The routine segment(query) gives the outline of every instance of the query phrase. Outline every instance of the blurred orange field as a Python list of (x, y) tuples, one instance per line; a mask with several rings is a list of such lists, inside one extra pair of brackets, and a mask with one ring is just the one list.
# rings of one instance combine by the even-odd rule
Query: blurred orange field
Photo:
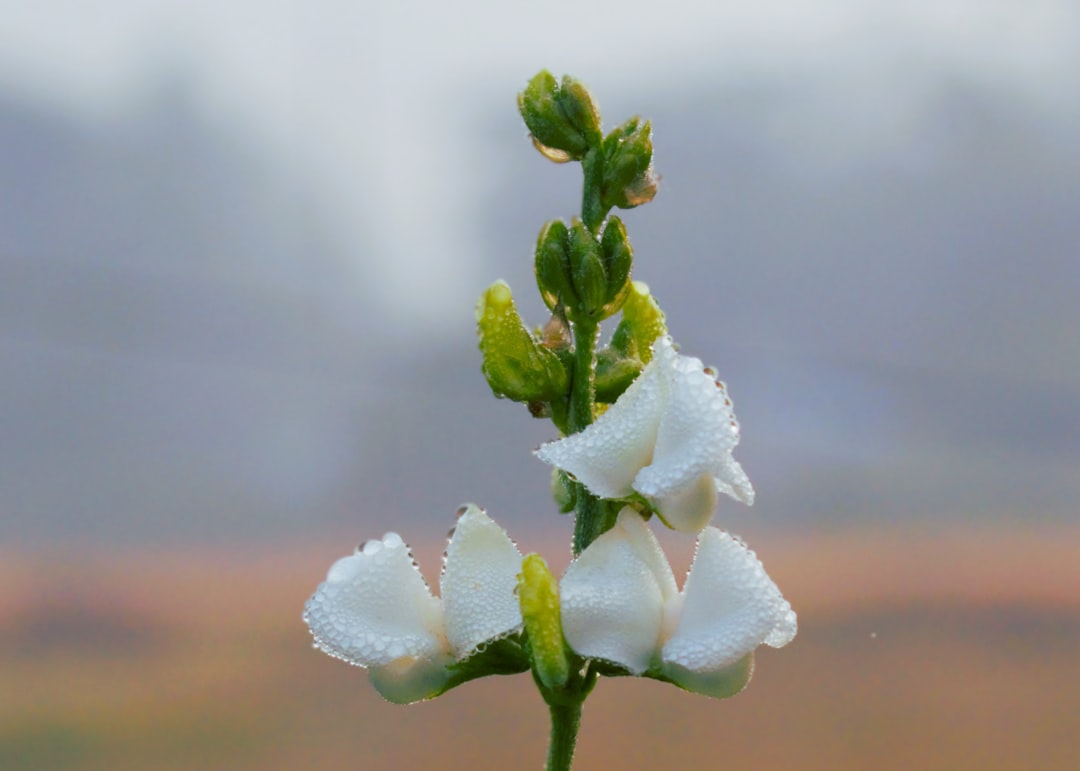
[[(467, 684), (429, 703), (402, 708), (380, 701), (361, 671), (313, 651), (300, 617), (302, 604), (343, 546), (325, 542), (299, 548), (264, 549), (239, 557), (226, 551), (4, 554), (0, 580), (0, 769), (541, 769), (546, 745), (546, 711), (527, 676), (492, 678)], [(786, 540), (758, 538), (758, 552), (800, 615), (800, 636), (786, 649), (760, 651), (755, 678), (743, 695), (717, 702), (650, 681), (603, 680), (587, 704), (576, 769), (1080, 769), (1080, 531), (1064, 527), (1036, 532), (879, 531)], [(440, 546), (431, 543), (417, 553), (430, 581)]]

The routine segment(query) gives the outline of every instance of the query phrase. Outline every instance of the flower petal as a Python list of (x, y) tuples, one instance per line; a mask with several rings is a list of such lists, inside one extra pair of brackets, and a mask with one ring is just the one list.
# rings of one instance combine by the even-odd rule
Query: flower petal
[(665, 385), (661, 379), (660, 367), (653, 360), (609, 409), (582, 432), (542, 445), (535, 453), (541, 460), (571, 474), (595, 495), (602, 498), (623, 498), (633, 493), (632, 483), (639, 470), (651, 461), (658, 428), (665, 405)]
[(716, 698), (727, 698), (740, 692), (750, 681), (754, 667), (754, 654), (750, 653), (729, 666), (716, 670), (692, 670), (670, 662), (663, 662), (663, 678), (686, 690)]
[(442, 610), (440, 602), (432, 596), (406, 545), (396, 533), (389, 533), (381, 540), (369, 541), (353, 555), (337, 560), (330, 569), (325, 580), (307, 602), (303, 616), (314, 637), (316, 646), (331, 655), (358, 666), (370, 667), (383, 666), (407, 656), (438, 660), (446, 658), (448, 647), (442, 633)]
[(654, 504), (660, 517), (668, 527), (678, 531), (695, 533), (707, 526), (715, 510), (718, 498), (718, 488), (715, 478), (706, 472), (685, 487), (655, 501)]
[(729, 450), (721, 459), (719, 468), (716, 472), (715, 477), (719, 491), (748, 505), (753, 505), (755, 497), (755, 492), (749, 479), (738, 462), (733, 457)]
[(441, 588), (447, 637), (458, 659), (465, 658), (484, 642), (504, 635), (520, 627), (523, 623), (516, 594), (517, 576), (522, 570), (522, 555), (504, 530), (474, 504), (468, 504), (459, 518), (447, 549)]
[(675, 632), (664, 646), (662, 654), (665, 664), (676, 665), (694, 672), (716, 672), (731, 666), (749, 654), (763, 642), (778, 648), (794, 638), (797, 627), (796, 616), (753, 552), (729, 534), (710, 527), (702, 531), (694, 561), (684, 589), (684, 605)]
[(647, 525), (634, 510), (627, 508), (621, 512), (614, 527), (599, 537), (568, 566), (560, 585), (563, 631), (569, 645), (580, 655), (602, 659), (622, 665), (635, 674), (641, 674), (649, 667), (656, 655), (662, 632), (666, 600), (678, 597), (675, 580), (667, 560)]
[(640, 471), (633, 483), (634, 489), (647, 497), (657, 499), (664, 498), (691, 484), (705, 473), (721, 477), (723, 492), (730, 494), (736, 489), (730, 482), (732, 460), (731, 451), (739, 442), (739, 428), (724, 384), (716, 380), (697, 358), (677, 355), (668, 336), (657, 340), (654, 361), (659, 363), (662, 375), (669, 383), (666, 407), (658, 429), (652, 462)]

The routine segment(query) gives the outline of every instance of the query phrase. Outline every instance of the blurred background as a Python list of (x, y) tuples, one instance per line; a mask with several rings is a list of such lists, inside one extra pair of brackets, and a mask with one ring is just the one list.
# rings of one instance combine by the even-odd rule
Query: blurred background
[[(106, 0), (96, 3), (0, 3), (0, 769), (537, 768), (546, 750), (546, 711), (527, 678), (478, 681), (416, 708), (383, 704), (360, 672), (312, 651), (299, 611), (331, 562), (361, 541), (395, 529), (411, 542), (431, 584), (458, 504), (482, 504), (523, 546), (565, 566), (571, 528), (548, 499), (548, 469), (529, 453), (554, 431), (517, 405), (493, 400), (479, 370), (472, 306), (492, 279), (508, 279), (527, 321), (546, 320), (531, 274), (533, 240), (544, 221), (578, 212), (580, 168), (549, 164), (529, 145), (514, 96), (539, 68), (576, 75), (591, 87), (610, 127), (637, 113), (652, 119), (661, 190), (654, 203), (624, 214), (636, 251), (635, 276), (651, 285), (683, 350), (715, 365), (733, 393), (744, 436), (737, 455), (759, 492), (754, 508), (724, 502), (714, 522), (747, 538), (800, 615), (801, 634), (786, 650), (761, 652), (754, 682), (739, 698), (718, 703), (651, 682), (603, 681), (585, 710), (580, 768), (1080, 768), (1080, 662), (1080, 140), (1080, 4), (1067, 0), (869, 4), (844, 0), (696, 3), (427, 3)], [(692, 544), (666, 537), (678, 572), (687, 566)]]

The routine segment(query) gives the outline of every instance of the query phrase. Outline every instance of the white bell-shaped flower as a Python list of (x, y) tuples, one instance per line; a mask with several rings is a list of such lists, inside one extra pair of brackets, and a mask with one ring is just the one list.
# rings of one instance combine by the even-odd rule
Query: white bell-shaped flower
[(619, 499), (638, 493), (650, 501), (666, 524), (679, 531), (696, 532), (710, 521), (720, 492), (752, 505), (754, 497), (753, 486), (731, 452), (739, 440), (739, 427), (725, 386), (699, 359), (678, 354), (669, 336), (657, 338), (652, 360), (615, 403), (584, 431), (541, 446), (535, 453), (542, 460), (573, 475), (599, 498)]
[(484, 643), (505, 636), (523, 625), (515, 589), (523, 556), (506, 533), (477, 506), (464, 506), (447, 548), (440, 584), (441, 600), (433, 597), (406, 544), (396, 533), (387, 533), (381, 540), (369, 541), (332, 565), (325, 580), (307, 602), (303, 616), (319, 649), (352, 664), (368, 668), (372, 683), (385, 698), (395, 703), (408, 703), (439, 694), (452, 676), (447, 666), (468, 657)]
[(621, 512), (614, 527), (595, 540), (568, 568), (560, 583), (562, 625), (567, 643), (580, 655), (619, 664), (633, 674), (660, 677), (686, 689), (716, 697), (735, 695), (750, 680), (754, 650), (763, 643), (778, 648), (791, 641), (797, 632), (797, 617), (753, 552), (732, 536), (711, 526), (700, 533), (695, 557), (682, 592), (678, 590), (670, 565), (646, 523), (638, 513), (628, 507)]

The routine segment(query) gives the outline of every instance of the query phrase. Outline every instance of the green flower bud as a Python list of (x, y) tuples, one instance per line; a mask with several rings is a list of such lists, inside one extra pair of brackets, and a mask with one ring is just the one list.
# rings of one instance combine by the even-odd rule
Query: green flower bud
[(535, 270), (539, 291), (549, 309), (555, 311), (558, 306), (576, 308), (579, 301), (573, 285), (569, 245), (569, 230), (561, 220), (552, 220), (544, 226), (538, 237), (535, 255)]
[(606, 300), (611, 313), (618, 312), (630, 289), (630, 274), (632, 265), (633, 253), (624, 225), (618, 217), (610, 217), (605, 226), (601, 240), (601, 255), (608, 281)]
[(558, 162), (581, 159), (591, 145), (602, 143), (599, 114), (587, 90), (583, 85), (567, 76), (563, 78), (561, 87), (552, 74), (545, 70), (537, 74), (518, 96), (518, 107), (538, 150), (551, 160)]
[(583, 84), (569, 76), (564, 76), (558, 96), (558, 101), (568, 119), (586, 140), (588, 146), (598, 146), (602, 144), (603, 138), (600, 127), (601, 123), (600, 113), (587, 89)]
[(515, 307), (510, 288), (505, 282), (500, 280), (491, 285), (480, 298), (476, 310), (480, 351), (483, 355), (482, 370), (494, 395), (522, 402), (543, 402), (565, 395), (569, 387), (569, 377), (566, 369), (556, 353), (540, 344), (525, 327)]
[(632, 281), (626, 298), (622, 306), (622, 318), (612, 338), (611, 347), (625, 357), (635, 357), (644, 364), (648, 364), (652, 355), (651, 347), (655, 340), (667, 332), (664, 313), (650, 293), (648, 285), (640, 281)]
[(612, 404), (638, 376), (643, 368), (643, 364), (638, 358), (624, 356), (616, 349), (609, 347), (604, 349), (598, 354), (595, 381), (596, 402)]
[(558, 582), (542, 558), (533, 552), (524, 558), (517, 586), (521, 612), (531, 651), (534, 671), (541, 683), (550, 690), (558, 690), (565, 685), (569, 677), (569, 663), (562, 629), (558, 586)]
[(652, 169), (652, 152), (651, 125), (649, 121), (640, 122), (636, 116), (610, 132), (603, 142), (605, 160), (603, 178), (602, 199), (605, 206), (627, 209), (652, 201), (657, 191), (657, 181)]
[(580, 220), (575, 218), (572, 224), (569, 236), (570, 248), (571, 276), (574, 288), (578, 298), (580, 310), (588, 316), (596, 318), (604, 318), (603, 311), (607, 301), (607, 275), (602, 258), (600, 245)]

